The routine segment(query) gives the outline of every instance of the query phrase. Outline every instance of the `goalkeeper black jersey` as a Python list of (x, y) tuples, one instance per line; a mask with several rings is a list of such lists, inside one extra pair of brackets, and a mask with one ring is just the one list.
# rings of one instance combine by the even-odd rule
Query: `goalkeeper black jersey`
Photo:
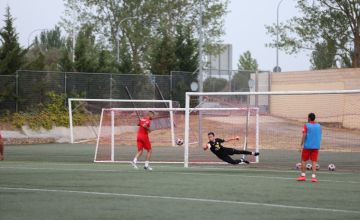
[(222, 151), (222, 147), (223, 149), (222, 143), (225, 142), (224, 139), (217, 138), (213, 141), (209, 141), (208, 144), (210, 144), (211, 147), (210, 148), (211, 151), (215, 154), (221, 153)]

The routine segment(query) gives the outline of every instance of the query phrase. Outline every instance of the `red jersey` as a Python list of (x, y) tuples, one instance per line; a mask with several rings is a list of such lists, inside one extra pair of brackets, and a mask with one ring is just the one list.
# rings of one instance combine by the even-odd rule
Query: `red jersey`
[(136, 135), (141, 136), (148, 136), (148, 130), (143, 127), (145, 124), (149, 129), (150, 127), (150, 119), (148, 118), (142, 118), (141, 120), (140, 118), (139, 125), (138, 134)]

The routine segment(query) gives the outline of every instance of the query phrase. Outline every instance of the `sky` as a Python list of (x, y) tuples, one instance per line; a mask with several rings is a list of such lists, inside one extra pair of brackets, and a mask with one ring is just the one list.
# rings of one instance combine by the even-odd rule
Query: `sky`
[[(237, 69), (237, 65), (240, 55), (248, 50), (257, 61), (261, 70), (272, 70), (276, 63), (276, 48), (267, 48), (265, 44), (271, 42), (270, 36), (266, 35), (265, 25), (275, 23), (276, 21), (276, 11), (277, 5), (280, 0), (230, 0), (229, 11), (225, 18), (225, 34), (222, 38), (223, 42), (232, 44), (233, 48), (233, 69)], [(12, 15), (16, 18), (15, 23), (16, 30), (19, 34), (19, 40), (22, 46), (27, 46), (35, 36), (41, 32), (41, 29), (51, 29), (59, 22), (64, 11), (63, 0), (0, 0), (0, 14), (4, 15), (6, 6), (10, 6)], [(288, 55), (281, 51), (279, 53), (279, 65), (283, 71), (293, 71), (306, 70), (310, 69), (309, 54), (304, 52), (294, 55)], [(280, 6), (279, 21), (284, 21), (299, 13), (293, 0), (283, 0)]]

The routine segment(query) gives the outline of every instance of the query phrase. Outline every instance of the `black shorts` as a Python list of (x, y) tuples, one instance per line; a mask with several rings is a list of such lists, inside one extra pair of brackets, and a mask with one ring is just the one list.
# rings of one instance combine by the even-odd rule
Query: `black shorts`
[(234, 155), (235, 151), (235, 150), (236, 149), (223, 147), (217, 151), (213, 151), (213, 153), (217, 155), (218, 157), (230, 155)]

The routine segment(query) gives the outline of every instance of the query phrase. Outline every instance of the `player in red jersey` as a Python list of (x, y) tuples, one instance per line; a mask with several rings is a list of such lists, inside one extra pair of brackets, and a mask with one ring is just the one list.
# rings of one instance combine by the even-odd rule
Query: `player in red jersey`
[(153, 118), (155, 112), (149, 111), (146, 116), (140, 119), (139, 123), (139, 127), (137, 135), (137, 145), (138, 151), (133, 160), (131, 163), (134, 168), (138, 169), (137, 165), (136, 164), (138, 159), (142, 154), (144, 149), (147, 151), (145, 164), (144, 169), (147, 170), (151, 170), (153, 169), (149, 166), (149, 162), (151, 157), (152, 149), (149, 137), (149, 135), (148, 135), (151, 131), (150, 127), (152, 118)]
[(0, 134), (0, 160), (4, 160), (4, 145), (3, 138), (1, 134), (1, 131)]

